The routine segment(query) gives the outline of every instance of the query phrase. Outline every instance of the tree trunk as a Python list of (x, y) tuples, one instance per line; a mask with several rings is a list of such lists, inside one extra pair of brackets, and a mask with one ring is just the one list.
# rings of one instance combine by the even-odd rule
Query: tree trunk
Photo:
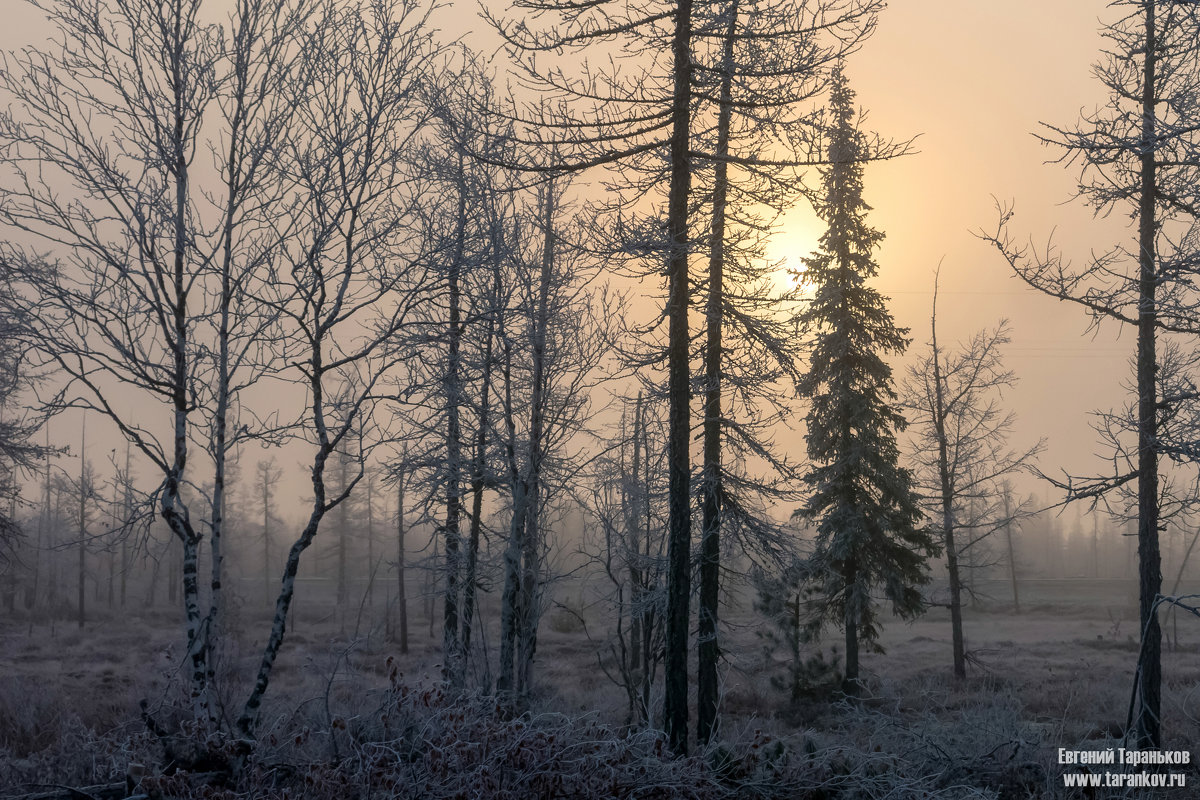
[(954, 532), (953, 512), (949, 507), (949, 503), (943, 503), (943, 522), (945, 534), (945, 541), (950, 588), (950, 608), (952, 631), (953, 668), (956, 678), (965, 678), (965, 651), (962, 621), (962, 605), (961, 598), (962, 592)]
[(366, 501), (367, 527), (366, 531), (367, 545), (367, 551), (368, 583), (366, 593), (366, 600), (373, 613), (374, 605), (373, 601), (376, 566), (374, 551), (374, 472), (367, 474), (366, 485)]
[(458, 199), (455, 243), (449, 270), (449, 306), (448, 357), (446, 378), (447, 412), (446, 520), (443, 528), (445, 553), (445, 582), (443, 616), (443, 678), (456, 687), (462, 680), (458, 609), (459, 597), (459, 528), (461, 509), (461, 438), (459, 414), (462, 397), (459, 372), (461, 325), (461, 270), (465, 248), (467, 193), (464, 171), (464, 157), (460, 151), (458, 158)]
[(432, 640), (435, 636), (435, 627), (436, 597), (435, 576), (438, 569), (437, 559), (438, 553), (437, 531), (434, 532), (430, 549), (432, 564), (425, 572), (425, 583), (424, 602), (428, 627), (428, 637)]
[(26, 598), (26, 608), (31, 609), (36, 605), (39, 591), (41, 568), (41, 552), (44, 541), (51, 538), (52, 514), (51, 492), (50, 441), (50, 425), (48, 421), (44, 426), (45, 432), (46, 464), (43, 489), (43, 506), (39, 514), (36, 545), (34, 556), (33, 574), (31, 587)]
[(965, 678), (965, 653), (962, 624), (961, 583), (955, 534), (955, 522), (953, 505), (955, 500), (955, 489), (949, 460), (944, 378), (941, 372), (936, 330), (936, 312), (937, 286), (935, 281), (933, 308), (931, 316), (931, 343), (934, 378), (934, 422), (938, 445), (938, 460), (942, 523), (949, 576), (953, 664), (954, 673), (957, 678)]
[[(203, 622), (206, 677), (206, 685), (210, 691), (215, 681), (214, 672), (222, 620), (223, 604), (223, 571), (227, 460), (229, 447), (227, 426), (232, 396), (229, 347), (231, 306), (233, 302), (232, 274), (234, 257), (233, 252), (235, 203), (232, 195), (236, 189), (228, 184), (230, 196), (225, 219), (218, 332), (216, 406), (214, 416), (214, 429), (211, 455), (214, 462), (214, 482), (209, 540), (210, 548), (210, 589), (208, 614)], [(235, 149), (239, 132), (236, 128), (230, 132)], [(210, 724), (215, 726), (216, 718), (211, 716)]]
[(739, 0), (733, 0), (729, 7), (723, 57), (723, 69), (720, 91), (709, 260), (709, 293), (706, 311), (707, 335), (705, 354), (705, 399), (703, 433), (702, 522), (700, 567), (697, 693), (697, 742), (702, 745), (707, 744), (717, 724), (719, 643), (718, 626), (720, 580), (721, 474), (721, 401), (722, 339), (725, 220), (727, 196), (728, 162), (732, 99), (733, 51)]
[[(642, 683), (641, 704), (644, 719), (649, 721), (651, 710), (651, 695), (653, 675), (658, 659), (653, 646), (655, 630), (660, 628), (662, 621), (653, 608), (644, 603), (641, 619), (643, 666), (641, 672)], [(654, 527), (653, 523), (650, 488), (652, 481), (649, 435), (645, 417), (645, 410), (642, 406), (641, 413), (642, 450), (644, 454), (643, 465), (642, 495), (644, 524), (642, 541), (644, 549), (642, 563), (649, 569), (653, 556), (650, 534)], [(651, 588), (651, 581), (644, 571), (642, 577), (642, 596), (646, 598)], [(657, 576), (653, 584), (657, 586)]]
[(690, 116), (692, 76), (692, 0), (678, 0), (674, 9), (672, 132), (669, 148), (670, 168), (667, 227), (668, 241), (668, 437), (668, 570), (664, 705), (664, 722), (671, 749), (678, 755), (686, 755), (688, 748), (688, 649), (691, 584), (690, 419), (690, 380), (689, 349), (688, 208), (690, 189)]
[(406, 584), (406, 556), (404, 511), (405, 489), (405, 479), (403, 474), (398, 474), (397, 479), (398, 508), (397, 513), (397, 544), (398, 602), (400, 649), (401, 654), (407, 654), (409, 647), (408, 614)]
[[(107, 605), (110, 610), (114, 607), (116, 599), (116, 574), (117, 570), (116, 565), (118, 548), (111, 541), (107, 544), (108, 550)], [(115, 515), (113, 515), (113, 530), (116, 530), (116, 524)]]
[[(500, 661), (496, 687), (499, 694), (511, 693), (515, 689), (514, 670), (514, 661), (519, 628), (519, 610), (521, 574), (521, 557), (523, 550), (524, 517), (527, 512), (527, 491), (523, 481), (518, 480), (514, 486), (513, 509), (508, 541), (503, 557), (504, 586), (501, 602)], [(504, 702), (511, 702), (513, 698), (507, 697)]]
[(1003, 499), (1004, 503), (1004, 511), (1006, 522), (1004, 527), (1006, 538), (1012, 593), (1014, 605), (1014, 613), (1020, 614), (1017, 567), (1012, 527), (1010, 497), (1010, 488), (1006, 485), (1004, 489)]
[[(857, 697), (860, 693), (861, 687), (859, 676), (858, 614), (855, 605), (848, 596), (846, 606), (845, 629), (845, 666), (843, 682), (843, 693), (850, 697)], [(848, 590), (855, 585), (857, 578), (857, 569), (852, 559), (847, 565), (845, 584)]]
[(541, 472), (546, 404), (546, 349), (550, 314), (549, 301), (555, 254), (554, 219), (555, 209), (554, 182), (550, 179), (545, 188), (543, 246), (537, 301), (532, 321), (532, 387), (530, 405), (529, 463), (527, 507), (526, 511), (520, 600), (521, 618), (518, 653), (519, 663), (517, 690), (522, 697), (531, 690), (533, 661), (536, 648), (540, 609), (541, 518), (542, 512)]
[(1138, 524), (1139, 598), (1142, 642), (1138, 684), (1138, 703), (1134, 727), (1137, 746), (1142, 749), (1158, 749), (1161, 744), (1161, 631), (1155, 605), (1162, 583), (1159, 538), (1156, 359), (1156, 245), (1156, 151), (1152, 144), (1156, 137), (1155, 98), (1156, 67), (1155, 2), (1148, 2), (1145, 8), (1145, 41), (1142, 98), (1142, 125), (1141, 190), (1139, 216), (1139, 261), (1140, 267), (1137, 363), (1138, 419)]
[(633, 449), (632, 460), (628, 474), (623, 476), (627, 557), (630, 587), (630, 646), (628, 670), (634, 716), (639, 723), (646, 723), (646, 710), (640, 702), (640, 687), (643, 664), (642, 645), (645, 596), (641, 558), (641, 542), (638, 497), (648, 487), (641, 487), (637, 484), (641, 476), (641, 453), (642, 395), (640, 391), (635, 407), (632, 435)]
[(86, 415), (85, 413), (81, 438), (80, 457), (79, 492), (79, 500), (77, 526), (79, 538), (78, 547), (78, 570), (77, 615), (78, 627), (82, 629), (85, 624), (86, 537), (88, 488), (88, 478), (86, 466)]
[[(269, 685), (274, 664), (283, 641), (290, 607), (293, 598), (301, 554), (311, 542), (317, 531), (321, 516), (320, 512), (314, 512), (300, 537), (289, 550), (280, 591), (276, 604), (271, 630), (261, 658), (254, 685), (238, 720), (238, 730), (246, 737), (253, 738), (257, 726), (262, 699)], [(323, 494), (314, 506), (319, 507), (324, 501)]]
[[(338, 506), (337, 522), (338, 526), (337, 545), (337, 574), (336, 607), (340, 632), (345, 633), (346, 611), (348, 604), (347, 565), (348, 529), (349, 525), (348, 512), (348, 504), (344, 502)], [(343, 492), (349, 483), (348, 468), (348, 454), (342, 453), (339, 457), (338, 479), (340, 483), (339, 488)]]
[(520, 610), (517, 649), (517, 694), (522, 698), (528, 697), (532, 688), (532, 667), (537, 645), (537, 634), (540, 617), (541, 588), (540, 583), (540, 491), (535, 479), (532, 483), (525, 517), (519, 606)]
[(269, 481), (269, 474), (264, 474), (261, 485), (263, 513), (263, 577), (264, 599), (265, 603), (269, 604), (271, 600), (271, 532), (270, 519), (271, 489)]
[(289, 549), (279, 593), (276, 601), (271, 630), (263, 650), (253, 688), (244, 705), (237, 722), (237, 728), (243, 736), (253, 739), (258, 722), (261, 704), (271, 678), (273, 667), (282, 644), (293, 599), (301, 555), (312, 543), (327, 510), (326, 503), (325, 469), (334, 447), (324, 435), (326, 431), (323, 414), (324, 395), (322, 382), (323, 368), (319, 339), (312, 356), (309, 384), (317, 431), (321, 431), (322, 443), (316, 452), (310, 472), (313, 492), (313, 499), (310, 515), (300, 535)]
[[(462, 648), (465, 660), (470, 658), (472, 633), (476, 611), (478, 553), (480, 544), (483, 490), (487, 440), (488, 415), (492, 372), (494, 330), (496, 309), (492, 308), (487, 325), (480, 391), (480, 410), (478, 418), (471, 484), (472, 504), (469, 527), (469, 536), (464, 587), (462, 630)], [(500, 302), (500, 272), (501, 250), (499, 241), (493, 237), (493, 305)]]
[(189, 168), (186, 144), (188, 120), (184, 111), (186, 102), (181, 94), (187, 90), (181, 53), (171, 53), (173, 86), (176, 94), (171, 138), (170, 171), (175, 183), (173, 210), (173, 258), (167, 319), (170, 326), (169, 343), (172, 360), (170, 386), (173, 410), (173, 436), (172, 457), (161, 494), (160, 513), (174, 535), (183, 545), (182, 578), (180, 582), (183, 594), (191, 702), (194, 718), (207, 728), (213, 721), (207, 683), (207, 634), (200, 615), (198, 564), (200, 535), (193, 525), (180, 493), (185, 481), (188, 454), (189, 420), (192, 400), (190, 388), (189, 333), (191, 321), (188, 309), (188, 293), (191, 281), (186, 268), (191, 237), (187, 225), (188, 216)]

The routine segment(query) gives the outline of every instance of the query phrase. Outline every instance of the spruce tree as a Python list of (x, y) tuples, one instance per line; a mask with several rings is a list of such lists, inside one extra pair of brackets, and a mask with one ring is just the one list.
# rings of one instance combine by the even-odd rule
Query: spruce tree
[(810, 624), (816, 630), (831, 622), (845, 629), (845, 692), (853, 695), (859, 688), (859, 642), (878, 650), (877, 605), (871, 590), (881, 586), (895, 613), (905, 618), (919, 613), (924, 604), (918, 587), (927, 581), (926, 559), (938, 550), (932, 535), (919, 525), (922, 517), (909, 472), (900, 466), (896, 433), (904, 427), (890, 369), (882, 356), (902, 353), (909, 343), (906, 329), (897, 328), (881, 294), (866, 284), (879, 271), (872, 254), (884, 236), (865, 223), (869, 206), (863, 201), (863, 162), (868, 153), (864, 137), (855, 125), (854, 95), (839, 67), (835, 72), (830, 102), (829, 166), (821, 170), (824, 194), (814, 205), (828, 227), (815, 254), (803, 260), (805, 280), (812, 285), (812, 300), (799, 316), (801, 333), (811, 341), (810, 369), (798, 382), (799, 393), (812, 401), (807, 418), (807, 452), (813, 466), (805, 478), (812, 494), (796, 514), (815, 524), (816, 537), (807, 568), (816, 591)]

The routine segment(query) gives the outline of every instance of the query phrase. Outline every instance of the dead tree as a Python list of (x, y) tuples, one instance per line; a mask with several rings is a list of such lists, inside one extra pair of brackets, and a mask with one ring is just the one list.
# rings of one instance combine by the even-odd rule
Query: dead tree
[[(659, 236), (658, 246), (665, 259), (668, 297), (663, 311), (667, 326), (668, 399), (670, 426), (670, 578), (667, 650), (666, 726), (672, 749), (682, 754), (687, 748), (687, 650), (691, 588), (690, 413), (690, 383), (688, 311), (689, 202), (693, 162), (690, 149), (694, 62), (692, 0), (663, 1), (635, 7), (608, 1), (580, 6), (572, 2), (518, 2), (512, 6), (520, 14), (533, 9), (541, 19), (553, 19), (547, 27), (535, 31), (523, 20), (492, 20), (507, 42), (514, 58), (527, 68), (527, 79), (544, 93), (534, 115), (517, 115), (516, 139), (536, 150), (525, 166), (553, 172), (621, 162), (661, 148), (667, 155), (663, 176), (667, 189), (665, 236)], [(568, 78), (562, 70), (542, 70), (532, 54), (584, 50), (590, 45), (609, 47), (615, 39), (625, 45), (650, 42), (657, 56), (650, 67), (613, 62), (609, 67), (588, 66), (581, 78)], [(581, 118), (571, 104), (572, 99), (592, 110)]]
[(640, 393), (635, 401), (625, 400), (618, 437), (589, 468), (587, 507), (601, 538), (592, 556), (611, 585), (606, 599), (615, 623), (607, 650), (598, 652), (599, 667), (625, 692), (627, 703), (626, 724), (638, 726), (656, 725), (656, 710), (652, 695), (661, 663), (665, 593), (665, 498), (660, 488), (665, 467), (665, 437), (659, 437), (665, 423), (645, 402)]
[(579, 238), (580, 226), (568, 223), (560, 187), (552, 180), (539, 188), (536, 202), (515, 240), (510, 263), (512, 309), (503, 309), (497, 321), (502, 391), (503, 444), (512, 508), (503, 560), (504, 587), (501, 602), (500, 660), (496, 688), (515, 706), (525, 702), (532, 685), (532, 673), (546, 572), (544, 559), (549, 540), (544, 526), (555, 495), (568, 491), (569, 480), (582, 456), (573, 440), (586, 431), (590, 415), (590, 393), (605, 355), (610, 320), (616, 316), (606, 290), (589, 287), (593, 271)]
[(1097, 479), (1060, 481), (1069, 499), (1093, 498), (1127, 484), (1137, 486), (1139, 596), (1143, 657), (1139, 668), (1135, 736), (1138, 747), (1157, 748), (1161, 743), (1161, 627), (1153, 608), (1161, 588), (1160, 525), (1160, 461), (1166, 448), (1159, 429), (1162, 416), (1187, 398), (1160, 394), (1161, 334), (1200, 332), (1189, 275), (1195, 254), (1193, 231), (1198, 217), (1195, 172), (1200, 163), (1200, 113), (1195, 102), (1200, 51), (1200, 12), (1194, 4), (1154, 0), (1119, 0), (1111, 5), (1120, 18), (1104, 27), (1107, 48), (1093, 71), (1109, 93), (1109, 102), (1070, 127), (1046, 126), (1038, 138), (1059, 152), (1059, 162), (1080, 168), (1077, 197), (1100, 214), (1127, 213), (1138, 223), (1132, 242), (1095, 255), (1082, 266), (1073, 265), (1052, 247), (1041, 253), (1015, 243), (1007, 232), (1012, 209), (1003, 209), (998, 229), (982, 236), (996, 246), (1020, 279), (1048, 295), (1080, 305), (1095, 326), (1110, 322), (1136, 330), (1133, 435), (1137, 442), (1111, 461), (1128, 467)]
[(985, 537), (1004, 529), (1011, 538), (1011, 525), (1030, 511), (1026, 502), (1011, 508), (1005, 481), (1018, 472), (1029, 468), (1044, 442), (1016, 452), (1009, 448), (1008, 441), (1016, 417), (999, 406), (1002, 393), (1016, 384), (1015, 375), (1004, 367), (1002, 349), (1010, 342), (1008, 322), (1002, 319), (994, 329), (981, 331), (952, 351), (939, 344), (937, 336), (938, 273), (935, 275), (928, 350), (910, 367), (902, 392), (902, 403), (910, 410), (911, 450), (915, 478), (926, 510), (943, 542), (949, 578), (953, 665), (956, 678), (965, 678), (966, 662), (962, 617), (963, 576), (960, 560)]

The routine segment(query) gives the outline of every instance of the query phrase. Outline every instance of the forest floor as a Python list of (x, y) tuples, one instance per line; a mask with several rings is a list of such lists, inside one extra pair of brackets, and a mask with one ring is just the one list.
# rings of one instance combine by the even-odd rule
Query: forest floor
[[(964, 612), (970, 664), (966, 681), (952, 681), (949, 614), (936, 607), (914, 622), (885, 621), (881, 642), (887, 653), (865, 653), (866, 696), (853, 706), (832, 699), (791, 702), (770, 680), (781, 673), (782, 653), (768, 654), (756, 632), (762, 625), (748, 603), (735, 603), (726, 615), (723, 737), (743, 748), (765, 741), (802, 741), (807, 751), (836, 751), (849, 762), (876, 752), (906, 758), (903, 773), (931, 797), (1200, 797), (1200, 774), (1193, 765), (1180, 769), (1189, 786), (1141, 793), (1124, 790), (1085, 794), (1064, 790), (1057, 749), (1096, 750), (1121, 746), (1138, 652), (1134, 585), (1124, 581), (1034, 581), (1023, 587), (1022, 614), (994, 598)], [(0, 623), (0, 798), (28, 793), (42, 785), (92, 785), (124, 773), (144, 732), (138, 704), (145, 699), (149, 713), (165, 718), (180, 702), (182, 631), (165, 612), (100, 613), (82, 629), (66, 620), (9, 618)], [(262, 726), (263, 738), (292, 737), (312, 759), (326, 748), (337, 758), (353, 747), (354, 720), (364, 720), (399, 685), (428, 692), (440, 674), (440, 631), (433, 637), (420, 611), (413, 618), (409, 653), (402, 656), (379, 624), (372, 630), (355, 611), (342, 631), (333, 616), (320, 620), (303, 616), (292, 626), (276, 668)], [(620, 730), (625, 720), (625, 696), (598, 665), (603, 654), (596, 639), (607, 626), (597, 610), (566, 603), (546, 612), (535, 666), (540, 686), (534, 709)], [(1163, 668), (1164, 747), (1200, 756), (1200, 619), (1166, 620)], [(219, 680), (235, 717), (268, 622), (244, 611), (238, 618)], [(793, 796), (884, 797), (896, 789), (867, 769), (879, 788), (856, 794), (797, 794)], [(1003, 583), (978, 586), (984, 597), (1005, 597)], [(827, 770), (859, 770), (859, 765), (827, 766)]]

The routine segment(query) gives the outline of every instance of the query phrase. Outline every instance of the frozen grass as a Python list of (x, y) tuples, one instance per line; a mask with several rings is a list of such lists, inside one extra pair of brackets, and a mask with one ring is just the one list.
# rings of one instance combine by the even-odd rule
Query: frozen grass
[[(263, 718), (261, 745), (233, 787), (212, 786), (152, 769), (144, 788), (159, 788), (165, 797), (472, 797), (570, 797), (1027, 798), (1072, 797), (1062, 790), (1056, 748), (1099, 749), (1121, 743), (1136, 651), (1132, 610), (1047, 603), (1017, 617), (992, 608), (966, 614), (967, 644), (977, 660), (966, 682), (951, 682), (947, 612), (935, 609), (911, 626), (893, 622), (885, 630), (886, 655), (865, 655), (869, 694), (854, 706), (830, 699), (792, 706), (769, 684), (772, 662), (764, 656), (750, 612), (730, 608), (721, 743), (683, 762), (665, 758), (658, 734), (623, 730), (623, 696), (597, 668), (597, 636), (605, 621), (544, 626), (539, 645), (539, 688), (531, 717), (506, 720), (483, 695), (452, 703), (438, 689), (441, 650), (420, 619), (414, 620), (409, 656), (365, 624), (342, 635), (334, 621), (302, 621), (283, 648)], [(140, 699), (166, 724), (179, 706), (179, 631), (161, 617), (125, 617), (87, 626), (11, 621), (0, 625), (0, 798), (50, 784), (82, 786), (123, 779), (131, 764), (161, 764), (164, 750), (137, 717)], [(1200, 753), (1200, 625), (1181, 619), (1179, 648), (1164, 651), (1164, 725), (1168, 747)], [(244, 696), (243, 677), (258, 653), (260, 620), (243, 620), (229, 640), (221, 686), (233, 709)], [(1138, 798), (1135, 792), (1116, 792), (1096, 797)]]

